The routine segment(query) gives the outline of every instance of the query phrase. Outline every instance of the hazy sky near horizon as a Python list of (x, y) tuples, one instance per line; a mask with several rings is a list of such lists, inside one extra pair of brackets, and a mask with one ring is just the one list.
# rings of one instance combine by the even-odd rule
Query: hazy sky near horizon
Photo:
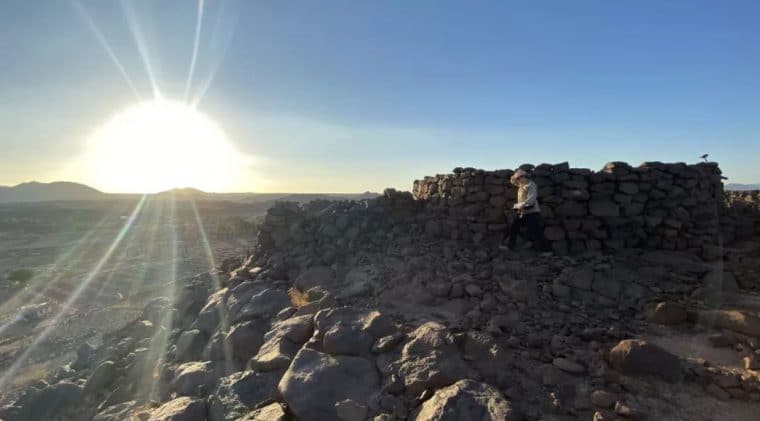
[(194, 1), (6, 1), (0, 4), (0, 184), (63, 180), (85, 182), (101, 190), (109, 188), (80, 165), (92, 132), (126, 107), (152, 99), (154, 84), (166, 99), (198, 101), (197, 109), (213, 120), (245, 158), (243, 174), (220, 190), (234, 191), (331, 192), (379, 191), (388, 186), (410, 189), (413, 178), (450, 171), (453, 167), (512, 168), (524, 162), (570, 162), (571, 166), (599, 168), (607, 161), (623, 160), (635, 164), (647, 160), (696, 162), (703, 152), (720, 163), (730, 182), (760, 182), (760, 24), (760, 1), (554, 1), (532, 2), (492, 1), (204, 1), (196, 63), (188, 84), (199, 7)]

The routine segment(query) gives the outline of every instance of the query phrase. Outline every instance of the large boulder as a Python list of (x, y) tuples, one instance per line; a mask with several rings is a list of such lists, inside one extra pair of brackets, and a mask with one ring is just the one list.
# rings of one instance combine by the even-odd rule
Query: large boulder
[(648, 374), (651, 375), (658, 375), (671, 382), (679, 380), (682, 374), (680, 359), (659, 346), (647, 342), (643, 340), (631, 339), (627, 339), (619, 342), (609, 353), (609, 360), (612, 367), (624, 373), (638, 375)]
[(340, 307), (320, 311), (315, 317), (315, 332), (313, 342), (323, 351), (335, 355), (369, 355), (372, 346), (377, 339), (394, 334), (397, 330), (391, 319), (377, 311), (360, 309), (352, 307)]
[(185, 363), (177, 367), (174, 371), (174, 378), (172, 382), (172, 387), (179, 395), (192, 396), (204, 396), (213, 389), (216, 379), (216, 371), (212, 362), (196, 362)]
[(210, 421), (221, 421), (231, 419), (238, 419), (263, 403), (275, 398), (278, 393), (277, 388), (282, 372), (259, 373), (252, 371), (234, 373), (219, 380), (219, 384), (209, 401), (209, 408), (208, 417)]
[(105, 387), (113, 383), (117, 375), (116, 364), (112, 361), (105, 361), (95, 368), (86, 383), (83, 390), (84, 394), (90, 394), (100, 392)]
[(239, 361), (247, 361), (258, 352), (264, 341), (264, 335), (269, 329), (269, 322), (264, 320), (252, 320), (232, 326), (224, 338), (224, 347), (229, 350), (234, 358)]
[(260, 318), (268, 319), (274, 317), (283, 309), (291, 305), (289, 296), (286, 291), (278, 289), (266, 289), (252, 296), (247, 303), (242, 306), (239, 311), (232, 316), (232, 322), (236, 323), (242, 321)]
[(176, 344), (175, 360), (181, 362), (197, 360), (201, 355), (207, 343), (207, 336), (199, 329), (192, 329), (183, 332), (180, 334)]
[(224, 288), (216, 292), (209, 297), (206, 303), (199, 313), (195, 325), (199, 329), (207, 334), (211, 334), (221, 321), (227, 310), (224, 304), (224, 299), (228, 289)]
[(248, 303), (252, 296), (261, 292), (266, 289), (266, 285), (262, 283), (258, 283), (250, 281), (246, 281), (232, 288), (226, 299), (226, 304), (229, 320), (235, 320), (238, 314), (244, 305)]
[(361, 357), (345, 356), (333, 356), (303, 347), (298, 353), (280, 382), (278, 388), (289, 409), (301, 420), (333, 420), (338, 418), (335, 406), (337, 402), (349, 399), (366, 406), (379, 393), (379, 377), (374, 364), (370, 361)]
[(61, 382), (43, 388), (24, 404), (21, 419), (38, 420), (56, 419), (68, 411), (73, 409), (80, 401), (82, 397), (83, 387), (73, 383), (67, 382)]
[(498, 390), (487, 384), (465, 379), (457, 382), (445, 388), (436, 391), (431, 398), (424, 402), (412, 418), (417, 421), (479, 421), (486, 420), (515, 421), (521, 419), (520, 415), (510, 406), (510, 402), (505, 399)]
[(195, 399), (187, 397), (181, 397), (165, 403), (157, 409), (152, 412), (148, 421), (205, 421), (206, 407), (205, 402), (201, 399)]
[(255, 356), (251, 360), (251, 367), (259, 371), (269, 371), (287, 368), (292, 359), (301, 347), (312, 335), (314, 328), (313, 318), (309, 314), (288, 319), (275, 323), (272, 328), (264, 337), (264, 343), (260, 348)]
[(398, 366), (398, 372), (404, 383), (407, 393), (412, 396), (417, 396), (426, 389), (435, 389), (449, 385), (461, 379), (473, 376), (472, 370), (465, 364), (450, 332), (442, 325), (436, 322), (427, 322), (419, 327), (409, 335), (410, 339), (404, 346)]

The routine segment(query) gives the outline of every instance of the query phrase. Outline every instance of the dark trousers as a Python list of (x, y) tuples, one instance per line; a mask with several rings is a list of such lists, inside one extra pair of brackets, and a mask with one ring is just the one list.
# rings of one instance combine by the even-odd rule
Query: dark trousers
[(525, 226), (527, 233), (527, 239), (533, 243), (533, 247), (539, 250), (543, 250), (545, 247), (543, 234), (541, 230), (541, 220), (540, 213), (537, 212), (519, 215), (513, 222), (510, 227), (508, 239), (508, 244), (510, 248), (515, 248), (517, 237), (520, 233), (520, 230)]

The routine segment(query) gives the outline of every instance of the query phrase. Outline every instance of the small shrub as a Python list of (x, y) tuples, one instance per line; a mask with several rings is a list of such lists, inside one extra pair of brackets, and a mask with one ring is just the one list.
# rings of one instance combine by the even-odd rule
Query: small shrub
[(299, 308), (305, 305), (309, 302), (307, 294), (292, 286), (288, 291), (288, 293), (291, 303), (294, 307)]

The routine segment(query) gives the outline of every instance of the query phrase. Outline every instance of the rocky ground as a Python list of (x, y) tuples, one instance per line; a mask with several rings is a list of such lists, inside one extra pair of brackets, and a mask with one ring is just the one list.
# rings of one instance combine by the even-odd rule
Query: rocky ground
[(51, 378), (5, 396), (0, 417), (6, 421), (51, 419), (74, 420), (362, 420), (569, 420), (573, 419), (732, 420), (757, 419), (760, 403), (760, 300), (758, 279), (760, 242), (746, 241), (723, 250), (713, 262), (680, 251), (622, 250), (615, 254), (589, 253), (577, 256), (539, 256), (527, 251), (514, 253), (425, 236), (421, 228), (397, 223), (388, 213), (353, 204), (317, 208), (284, 207), (271, 209), (260, 235), (259, 248), (251, 255), (225, 261), (220, 269), (190, 279), (167, 296), (151, 301), (133, 323), (104, 337), (102, 347), (81, 346), (75, 363), (61, 368)]

